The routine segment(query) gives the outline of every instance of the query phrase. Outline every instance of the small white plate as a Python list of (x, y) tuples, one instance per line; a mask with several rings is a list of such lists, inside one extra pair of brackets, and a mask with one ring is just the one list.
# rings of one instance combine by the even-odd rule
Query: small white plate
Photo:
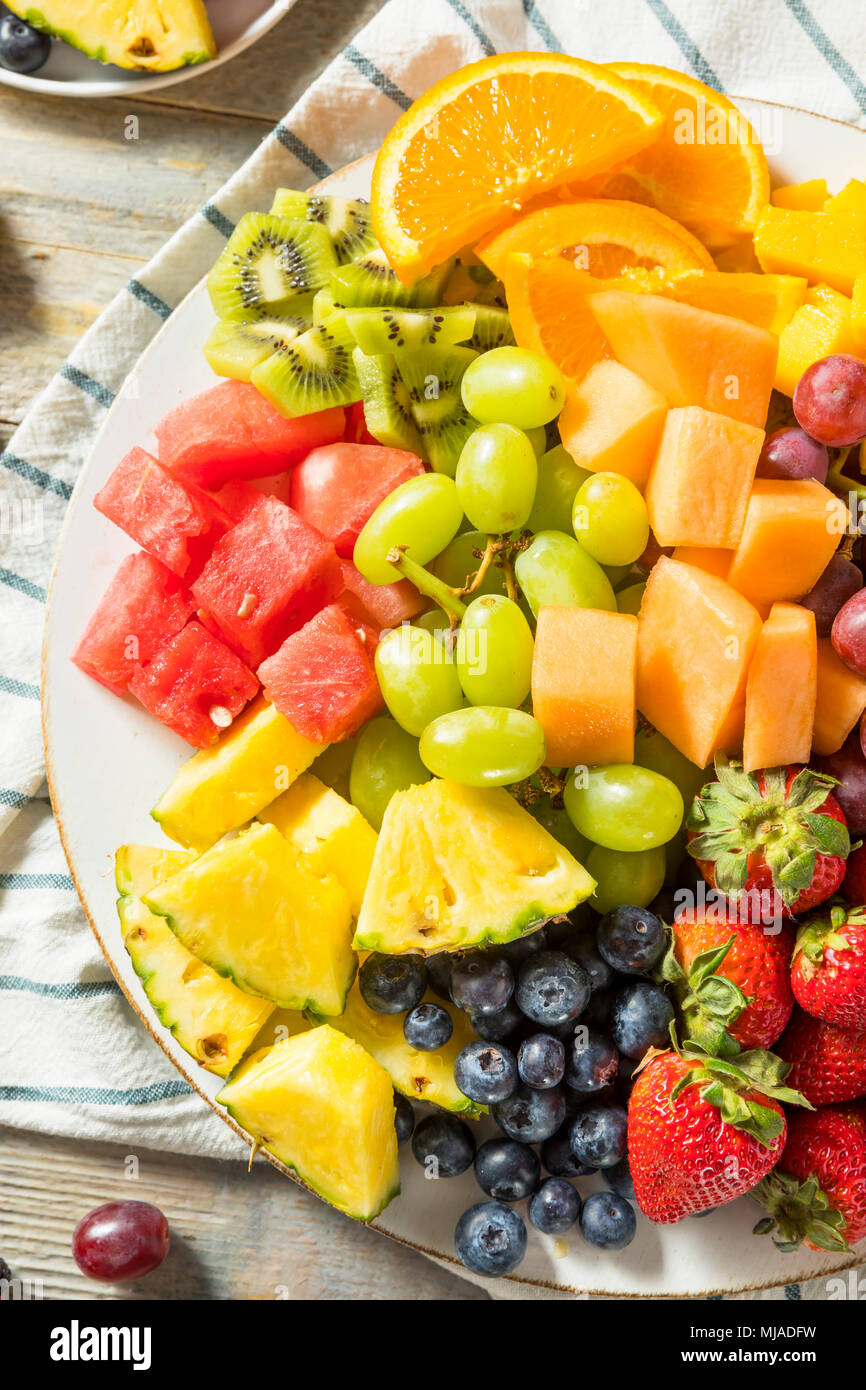
[(159, 74), (137, 73), (109, 64), (103, 64), (61, 41), (54, 41), (48, 62), (36, 72), (28, 75), (14, 73), (0, 66), (0, 83), (28, 91), (57, 96), (85, 98), (107, 97), (127, 94), (134, 96), (173, 85), (211, 71), (249, 47), (275, 26), (294, 4), (296, 0), (205, 0), (218, 51), (217, 56), (210, 61)]
[[(135, 445), (152, 446), (154, 424), (180, 400), (217, 382), (199, 349), (215, 319), (203, 281), (187, 296), (143, 354), (112, 407), (70, 501), (49, 594), (43, 664), (43, 712), (49, 785), (61, 837), (82, 905), (113, 972), (143, 1023), (205, 1102), (236, 1129), (214, 1098), (222, 1082), (198, 1068), (156, 1019), (122, 945), (116, 912), (112, 864), (114, 849), (124, 842), (166, 843), (148, 812), (191, 750), (132, 701), (121, 701), (71, 665), (70, 654), (121, 559), (136, 547), (92, 507), (93, 499), (123, 455)], [(624, 1253), (603, 1252), (572, 1235), (563, 1254), (558, 1243), (530, 1228), (527, 1255), (513, 1279), (547, 1289), (618, 1297), (696, 1297), (766, 1288), (845, 1270), (859, 1262), (857, 1255), (833, 1256), (806, 1250), (783, 1256), (769, 1239), (750, 1235), (760, 1210), (743, 1198), (701, 1219), (662, 1227), (640, 1217), (637, 1237)], [(776, 184), (825, 175), (834, 191), (864, 167), (866, 131), (789, 108), (744, 100), (740, 104), (766, 141)], [(456, 1265), (452, 1235), (460, 1212), (481, 1199), (472, 1171), (449, 1181), (431, 1181), (405, 1150), (401, 1165), (403, 1192), (375, 1222), (376, 1227), (403, 1243)], [(333, 175), (320, 188), (352, 196), (368, 196), (372, 156)], [(590, 1179), (580, 1190), (602, 1185), (600, 1179)]]

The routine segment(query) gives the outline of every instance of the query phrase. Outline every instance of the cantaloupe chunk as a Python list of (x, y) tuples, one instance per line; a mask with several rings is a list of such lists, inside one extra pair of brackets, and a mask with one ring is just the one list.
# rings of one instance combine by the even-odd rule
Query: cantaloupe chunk
[(823, 210), (828, 194), (826, 179), (814, 179), (797, 184), (783, 186), (774, 190), (771, 195), (771, 203), (776, 207), (794, 210), (817, 211)]
[(826, 756), (840, 748), (866, 708), (866, 680), (848, 668), (835, 652), (830, 639), (819, 639), (817, 643), (817, 694), (812, 742), (813, 752)]
[(817, 678), (817, 643), (814, 613), (807, 609), (791, 603), (775, 603), (759, 635), (747, 678), (743, 754), (745, 771), (809, 761), (816, 702)]
[(866, 271), (866, 218), (851, 210), (823, 212), (792, 210), (767, 206), (754, 233), (755, 250), (762, 268), (770, 273), (788, 273), (804, 276), (811, 282), (823, 281), (849, 295), (856, 277)]
[(755, 479), (741, 539), (735, 550), (728, 575), (728, 582), (753, 603), (759, 604), (799, 598), (811, 590), (837, 548), (846, 528), (848, 513), (845, 504), (824, 486), (813, 479), (781, 480)]
[(658, 388), (672, 406), (696, 405), (761, 428), (765, 421), (775, 373), (778, 339), (768, 331), (727, 315), (713, 313), (657, 295), (606, 291), (589, 296), (589, 305), (616, 358)]
[(548, 762), (554, 766), (589, 766), (611, 762), (632, 763), (634, 755), (635, 707), (635, 668), (638, 622), (634, 615), (573, 607), (543, 607), (539, 610), (532, 670), (532, 711), (544, 728)]
[(686, 271), (671, 277), (669, 283), (660, 289), (659, 293), (696, 308), (735, 317), (778, 335), (805, 298), (808, 284), (805, 278), (787, 275), (770, 275), (752, 272)]
[(678, 546), (674, 550), (671, 558), (686, 564), (691, 565), (726, 581), (732, 556), (732, 550), (726, 549), (692, 546)]
[(664, 396), (632, 371), (613, 359), (603, 359), (592, 366), (581, 381), (568, 386), (565, 405), (558, 422), (562, 444), (578, 465), (591, 471), (611, 471), (624, 474), (640, 488), (644, 486), (660, 439), (668, 406)]
[(670, 558), (662, 557), (651, 570), (639, 615), (637, 661), (637, 707), (670, 742), (700, 768), (706, 767), (717, 750), (738, 753), (743, 729), (747, 672), (762, 623), (754, 607), (720, 578)]
[(694, 405), (669, 410), (645, 493), (651, 528), (660, 546), (685, 545), (734, 549), (741, 536), (760, 450), (764, 440), (764, 430)]

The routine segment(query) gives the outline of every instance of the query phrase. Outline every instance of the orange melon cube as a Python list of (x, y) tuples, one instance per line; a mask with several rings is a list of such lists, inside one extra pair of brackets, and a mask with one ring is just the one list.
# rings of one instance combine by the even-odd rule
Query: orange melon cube
[(733, 554), (727, 582), (756, 605), (787, 599), (798, 599), (811, 590), (837, 548), (847, 526), (848, 512), (844, 502), (814, 479), (780, 480), (759, 478), (755, 480), (748, 506), (742, 536)]
[(678, 546), (673, 551), (672, 558), (685, 564), (691, 565), (726, 581), (733, 551), (725, 549), (690, 546)]
[(709, 312), (661, 296), (610, 290), (590, 295), (589, 306), (607, 340), (614, 356), (660, 391), (672, 406), (696, 405), (757, 427), (764, 425), (775, 374), (777, 350), (777, 338), (766, 330), (727, 315)]
[(809, 761), (817, 691), (817, 643), (814, 613), (791, 603), (775, 603), (759, 634), (747, 679), (743, 749), (743, 763), (746, 771)]
[(562, 444), (578, 466), (591, 471), (614, 471), (629, 477), (640, 489), (644, 486), (660, 439), (668, 407), (664, 396), (635, 373), (609, 357), (595, 363), (580, 382), (568, 386), (565, 405), (558, 422)]
[(676, 274), (659, 292), (680, 302), (711, 312), (736, 317), (778, 335), (798, 307), (803, 304), (807, 289), (806, 278), (786, 275), (769, 275), (751, 272), (729, 273), (693, 270)]
[(742, 735), (747, 674), (762, 622), (753, 606), (720, 578), (670, 558), (662, 557), (651, 570), (639, 614), (637, 664), (637, 707), (694, 765), (704, 769), (717, 750), (738, 753)]
[(543, 607), (539, 610), (532, 670), (532, 711), (544, 730), (549, 764), (558, 767), (590, 766), (612, 762), (631, 763), (634, 757), (635, 705), (635, 672), (638, 620), (634, 615), (573, 607)]
[(772, 192), (771, 201), (774, 206), (791, 210), (822, 211), (828, 196), (828, 192), (826, 179), (815, 179), (796, 184), (779, 187)]
[(817, 641), (817, 693), (812, 744), (813, 751), (823, 756), (838, 751), (866, 708), (866, 680), (848, 668), (835, 651), (829, 638)]
[(733, 549), (741, 537), (758, 459), (764, 440), (764, 430), (694, 405), (669, 410), (645, 494), (651, 530), (662, 547), (681, 545)]
[(866, 218), (853, 211), (818, 212), (793, 210), (767, 206), (754, 233), (755, 250), (762, 269), (772, 273), (787, 273), (804, 276), (811, 282), (823, 281), (846, 294), (851, 294), (855, 278), (866, 271)]

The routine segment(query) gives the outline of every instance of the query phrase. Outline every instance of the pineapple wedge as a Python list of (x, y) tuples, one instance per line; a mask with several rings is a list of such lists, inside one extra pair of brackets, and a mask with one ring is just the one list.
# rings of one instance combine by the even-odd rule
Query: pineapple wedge
[(8, 0), (8, 8), (35, 27), (81, 50), (90, 57), (128, 69), (156, 72), (170, 71), (188, 65), (205, 62), (216, 56), (217, 51), (203, 0)]
[(354, 917), (359, 915), (376, 847), (377, 834), (356, 808), (311, 773), (304, 773), (275, 801), (260, 813), (259, 820), (275, 826), (308, 861), (316, 873), (334, 875), (346, 890)]

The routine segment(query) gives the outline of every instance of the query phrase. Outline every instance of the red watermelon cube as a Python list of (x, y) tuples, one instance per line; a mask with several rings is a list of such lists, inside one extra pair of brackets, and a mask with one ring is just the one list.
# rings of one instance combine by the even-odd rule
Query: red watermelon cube
[(339, 562), (332, 546), (276, 498), (264, 497), (218, 542), (191, 591), (205, 616), (203, 620), (254, 669), (280, 646), (281, 642), (338, 594), (342, 586)]
[(258, 673), (266, 695), (299, 733), (312, 741), (327, 744), (348, 738), (384, 707), (365, 631), (335, 604), (320, 612), (284, 642), (278, 651), (260, 666)]
[(357, 401), (345, 406), (345, 421), (344, 438), (345, 442), (375, 445), (379, 443), (367, 428), (363, 401)]
[(258, 679), (227, 646), (194, 619), (160, 648), (146, 667), (137, 672), (129, 682), (129, 691), (160, 721), (195, 747), (203, 749), (214, 743), (259, 689)]
[(200, 569), (216, 540), (228, 529), (229, 519), (215, 503), (201, 494), (195, 495), (163, 469), (157, 461), (142, 448), (134, 448), (120, 463), (94, 500), (94, 506), (141, 546), (177, 575), (189, 579)]
[(339, 602), (353, 601), (349, 606), (365, 622), (375, 629), (378, 634), (409, 621), (430, 606), (429, 601), (423, 597), (410, 581), (405, 579), (391, 584), (378, 586), (367, 582), (353, 564), (342, 560), (341, 567), (344, 589)]
[(228, 380), (177, 405), (156, 427), (159, 461), (166, 470), (188, 485), (214, 490), (229, 479), (269, 477), (293, 467), (312, 449), (341, 439), (346, 419), (340, 406), (289, 420), (264, 399), (251, 383)]
[(388, 494), (403, 483), (425, 471), (421, 460), (412, 453), (379, 445), (368, 445), (342, 442), (315, 449), (295, 468), (291, 476), (290, 504), (302, 518), (331, 540), (341, 558), (351, 559), (358, 535), (371, 515)]
[(72, 657), (79, 668), (117, 694), (125, 692), (133, 676), (153, 657), (157, 650), (183, 627), (195, 608), (193, 598), (177, 578), (157, 558), (139, 551), (123, 561), (102, 599)]

